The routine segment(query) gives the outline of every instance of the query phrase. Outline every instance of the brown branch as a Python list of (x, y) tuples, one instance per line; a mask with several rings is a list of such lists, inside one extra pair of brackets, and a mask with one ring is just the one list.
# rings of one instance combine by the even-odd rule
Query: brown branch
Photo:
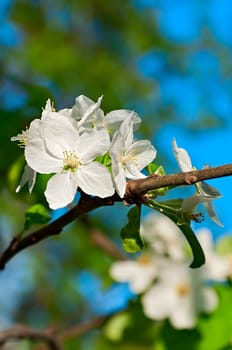
[(63, 343), (71, 338), (78, 337), (85, 333), (89, 331), (100, 327), (106, 323), (116, 313), (110, 313), (112, 314), (98, 316), (90, 320), (86, 321), (70, 326), (65, 329), (60, 331), (48, 330), (42, 331), (34, 329), (21, 325), (17, 326), (4, 330), (0, 331), (0, 348), (9, 341), (16, 340), (29, 339), (33, 341), (43, 342), (52, 350), (63, 350)]
[(118, 260), (124, 260), (122, 261), (128, 260), (128, 259), (122, 251), (109, 239), (103, 234), (99, 231), (95, 229), (96, 230), (91, 230), (91, 236), (92, 240), (96, 246), (100, 247), (101, 249), (112, 257), (116, 258)]
[(210, 167), (205, 169), (175, 174), (164, 176), (150, 176), (143, 179), (136, 180), (132, 180), (128, 181), (127, 189), (125, 197), (134, 198), (132, 197), (138, 196), (147, 192), (151, 190), (158, 189), (164, 187), (174, 187), (184, 185), (192, 185), (200, 181), (223, 177), (230, 176), (232, 175), (232, 164), (226, 164), (226, 165), (215, 167)]
[(40, 331), (36, 330), (23, 326), (16, 326), (9, 329), (0, 331), (0, 347), (10, 340), (19, 339), (17, 340), (24, 339), (29, 339), (34, 341), (38, 341), (46, 343), (48, 347), (52, 350), (63, 350), (63, 348), (60, 344), (60, 343), (61, 342), (56, 339), (55, 335), (47, 331)]
[[(5, 251), (3, 251), (0, 257), (0, 269), (4, 269), (6, 263), (15, 255), (22, 250), (50, 236), (59, 234), (66, 225), (78, 218), (82, 215), (102, 206), (112, 205), (117, 201), (121, 201), (123, 200), (116, 195), (109, 198), (93, 198), (84, 194), (81, 198), (78, 204), (66, 214), (42, 228), (30, 234), (23, 238), (14, 237)], [(169, 186), (170, 187), (174, 187), (182, 185), (191, 185), (204, 180), (228, 176), (232, 175), (232, 164), (228, 164), (226, 165), (203, 169), (198, 171), (194, 171), (164, 176), (156, 176), (152, 175), (142, 179), (128, 181), (127, 187), (124, 199), (129, 203), (135, 203), (140, 201), (142, 195), (151, 190)]]
[(75, 337), (77, 337), (89, 331), (100, 327), (105, 324), (105, 322), (111, 318), (114, 314), (111, 314), (107, 315), (102, 315), (95, 318), (91, 320), (83, 322), (68, 328), (60, 332), (58, 336), (59, 340), (62, 344), (65, 340)]
[(0, 270), (4, 269), (6, 263), (15, 255), (22, 250), (37, 243), (42, 240), (51, 236), (54, 235), (60, 234), (65, 226), (76, 219), (82, 215), (95, 209), (103, 206), (110, 205), (114, 205), (114, 197), (101, 199), (102, 198), (94, 198), (84, 195), (80, 200), (78, 204), (68, 212), (59, 218), (38, 230), (30, 234), (23, 238), (14, 237), (5, 251), (1, 254), (0, 259)]

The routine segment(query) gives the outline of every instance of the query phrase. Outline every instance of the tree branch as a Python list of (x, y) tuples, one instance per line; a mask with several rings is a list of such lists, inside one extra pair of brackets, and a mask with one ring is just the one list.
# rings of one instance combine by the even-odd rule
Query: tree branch
[(50, 349), (53, 350), (63, 350), (63, 348), (60, 344), (60, 343), (52, 333), (51, 334), (47, 331), (40, 331), (36, 330), (23, 326), (16, 326), (9, 329), (0, 331), (0, 347), (10, 340), (17, 339), (30, 339), (36, 341), (41, 341), (47, 344)]
[[(116, 195), (111, 197), (102, 199), (97, 197), (93, 198), (93, 197), (82, 194), (81, 198), (78, 204), (68, 212), (61, 217), (38, 230), (29, 234), (23, 238), (14, 237), (7, 248), (2, 253), (0, 256), (0, 269), (4, 269), (6, 263), (15, 255), (22, 250), (50, 236), (60, 234), (63, 228), (68, 224), (83, 215), (97, 208), (104, 206), (112, 205), (117, 201), (121, 201), (123, 200)], [(205, 169), (163, 176), (152, 175), (142, 179), (128, 181), (126, 191), (124, 198), (128, 203), (135, 203), (140, 201), (140, 196), (151, 190), (158, 189), (164, 187), (174, 187), (184, 185), (191, 185), (200, 181), (232, 175), (232, 164), (229, 164), (221, 166), (208, 168)]]
[(89, 331), (100, 327), (105, 324), (105, 322), (111, 318), (114, 314), (111, 314), (107, 315), (102, 315), (92, 319), (93, 320), (86, 321), (72, 326), (60, 332), (58, 336), (59, 340), (59, 341), (63, 343), (64, 341), (74, 337), (77, 337)]
[(6, 263), (15, 255), (22, 250), (37, 243), (42, 240), (51, 236), (60, 234), (65, 226), (73, 221), (82, 215), (91, 211), (99, 207), (109, 205), (113, 205), (115, 200), (113, 196), (109, 198), (103, 198), (105, 199), (98, 198), (94, 198), (85, 195), (81, 197), (79, 202), (76, 206), (59, 218), (53, 221), (47, 225), (23, 238), (15, 236), (12, 240), (9, 245), (6, 249), (0, 256), (0, 270), (4, 269)]
[(132, 180), (128, 181), (127, 188), (125, 196), (131, 198), (147, 193), (146, 192), (164, 187), (174, 187), (184, 185), (192, 185), (200, 181), (223, 177), (230, 176), (232, 175), (232, 164), (227, 164), (222, 166), (205, 168), (205, 169), (186, 172), (164, 176), (151, 175), (143, 179), (136, 180)]

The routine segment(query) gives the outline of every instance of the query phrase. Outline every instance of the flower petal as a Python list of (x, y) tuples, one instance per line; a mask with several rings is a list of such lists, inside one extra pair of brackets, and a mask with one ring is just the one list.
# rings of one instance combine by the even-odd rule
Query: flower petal
[(106, 115), (104, 119), (104, 123), (109, 132), (114, 132), (119, 129), (119, 128), (121, 124), (128, 116), (132, 114), (133, 125), (133, 129), (135, 130), (138, 129), (139, 126), (141, 122), (141, 120), (138, 115), (138, 114), (133, 111), (122, 109), (118, 110), (114, 110), (110, 112), (107, 114)]
[(144, 314), (148, 317), (155, 320), (161, 320), (168, 317), (170, 313), (175, 304), (175, 294), (174, 290), (167, 287), (166, 284), (160, 283), (158, 283), (155, 285), (146, 292), (142, 298), (142, 303)]
[(176, 142), (175, 138), (174, 138), (172, 143), (173, 149), (174, 154), (180, 168), (183, 172), (187, 172), (193, 170), (192, 163), (188, 153), (184, 148), (179, 148)]
[(77, 131), (73, 125), (68, 118), (60, 115), (58, 119), (56, 118), (49, 119), (44, 125), (44, 135), (46, 146), (50, 154), (56, 158), (63, 159), (63, 151), (76, 151), (76, 146), (79, 140), (79, 135)]
[(58, 172), (61, 170), (63, 163), (58, 159), (49, 154), (45, 148), (43, 136), (42, 138), (41, 133), (41, 121), (37, 119), (31, 123), (28, 133), (28, 139), (27, 144), (25, 148), (25, 157), (28, 164), (32, 169), (39, 173), (50, 174), (48, 173)]
[(110, 145), (110, 141), (108, 132), (103, 128), (99, 129), (91, 129), (81, 134), (80, 139), (80, 141), (77, 146), (77, 152), (81, 159), (82, 163), (87, 163), (93, 160), (98, 156), (105, 154), (109, 149)]
[(70, 171), (60, 174), (56, 174), (48, 181), (47, 186), (45, 193), (45, 195), (51, 209), (55, 209), (62, 208), (66, 206), (72, 202), (74, 198), (77, 191), (78, 185), (78, 180), (75, 174)]
[(18, 193), (24, 185), (28, 182), (29, 193), (31, 193), (35, 184), (36, 178), (36, 172), (32, 169), (26, 164), (25, 165), (24, 170), (21, 178), (19, 186), (16, 189), (16, 193)]
[(97, 162), (93, 162), (82, 166), (77, 170), (77, 174), (79, 186), (85, 193), (93, 196), (97, 196), (103, 198), (110, 196), (114, 194), (114, 189), (112, 179), (110, 173), (105, 166)]

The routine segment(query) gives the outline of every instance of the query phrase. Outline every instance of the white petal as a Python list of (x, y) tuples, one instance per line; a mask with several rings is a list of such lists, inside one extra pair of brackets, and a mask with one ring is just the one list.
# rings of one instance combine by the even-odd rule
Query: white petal
[(119, 130), (123, 138), (124, 145), (125, 149), (129, 148), (133, 141), (133, 113), (130, 113), (126, 119), (125, 119), (121, 125)]
[(125, 171), (126, 178), (131, 179), (138, 179), (145, 178), (146, 176), (138, 170), (136, 164), (131, 162), (132, 163), (126, 164)]
[(215, 188), (209, 185), (205, 182), (200, 182), (198, 183), (200, 194), (202, 195), (206, 195), (215, 197), (216, 198), (214, 199), (219, 198), (222, 196), (219, 191)]
[(91, 123), (99, 123), (99, 119), (101, 123), (103, 120), (104, 115), (102, 110), (100, 108), (101, 103), (103, 96), (99, 97), (97, 102), (89, 107), (85, 112), (78, 124), (78, 127), (91, 127)]
[(141, 170), (151, 162), (153, 161), (153, 160), (156, 156), (157, 152), (153, 145), (147, 140), (141, 140), (133, 143), (127, 151), (126, 154), (130, 153), (136, 157), (137, 168), (140, 170)]
[(86, 163), (93, 160), (98, 156), (105, 154), (109, 149), (110, 145), (110, 141), (108, 133), (105, 129), (101, 128), (102, 129), (92, 129), (83, 133), (80, 137), (80, 141), (77, 146), (77, 152), (81, 159), (82, 163)]
[(173, 151), (177, 161), (180, 168), (183, 172), (187, 172), (193, 170), (192, 163), (188, 153), (185, 149), (181, 148), (179, 148), (177, 144), (175, 139), (174, 138), (172, 143), (173, 149)]
[(26, 164), (25, 165), (24, 170), (21, 178), (20, 183), (16, 190), (16, 192), (19, 192), (23, 186), (27, 183), (28, 183), (29, 192), (31, 193), (35, 184), (36, 178), (36, 172), (32, 169)]
[(218, 298), (216, 293), (212, 288), (208, 287), (204, 287), (202, 290), (202, 293), (201, 302), (198, 303), (198, 307), (200, 311), (210, 312), (214, 310), (217, 307), (218, 303)]
[(60, 115), (59, 119), (55, 118), (48, 120), (44, 127), (44, 135), (46, 146), (50, 154), (59, 159), (63, 159), (63, 151), (76, 151), (76, 146), (79, 140), (79, 135), (77, 131), (68, 118), (61, 116)]
[(81, 96), (76, 97), (75, 101), (75, 105), (72, 112), (73, 113), (73, 117), (77, 120), (79, 120), (83, 117), (84, 113), (88, 110), (90, 106), (94, 105), (94, 101), (93, 101), (87, 97), (83, 95), (79, 95)]
[(117, 160), (113, 159), (112, 160), (112, 173), (115, 186), (117, 192), (120, 197), (123, 198), (125, 193), (126, 187), (126, 178), (125, 171), (122, 165)]
[(41, 120), (42, 120), (48, 117), (50, 113), (52, 113), (53, 112), (52, 107), (51, 101), (49, 98), (46, 102), (46, 104), (44, 110), (42, 111)]
[(77, 171), (78, 180), (79, 186), (85, 193), (93, 196), (97, 196), (103, 198), (110, 196), (114, 194), (114, 189), (112, 179), (110, 173), (105, 166), (97, 162), (93, 162), (86, 165), (81, 166)]
[(113, 136), (109, 153), (111, 157), (112, 158), (118, 161), (120, 160), (120, 158), (124, 151), (125, 145), (124, 147), (123, 137), (120, 131), (116, 131)]
[(58, 159), (49, 154), (45, 148), (44, 141), (41, 135), (40, 131), (41, 125), (37, 121), (39, 120), (34, 120), (31, 124), (28, 133), (28, 140), (27, 144), (25, 148), (25, 157), (28, 164), (31, 168), (37, 172), (47, 174), (60, 171), (62, 167), (63, 163)]
[(175, 294), (173, 289), (168, 288), (165, 284), (161, 283), (158, 282), (154, 287), (150, 288), (144, 295), (142, 298), (142, 304), (144, 312), (145, 315), (150, 318), (156, 320), (161, 320), (168, 317), (175, 304)]
[(190, 329), (194, 327), (196, 323), (196, 308), (194, 305), (194, 301), (190, 296), (187, 296), (183, 297), (179, 297), (178, 303), (177, 303), (175, 309), (174, 307), (169, 317), (172, 324), (176, 329)]
[(105, 115), (104, 121), (105, 125), (110, 132), (118, 130), (122, 122), (132, 113), (133, 117), (132, 116), (133, 124), (133, 128), (134, 130), (138, 129), (139, 126), (141, 122), (141, 120), (138, 115), (138, 114), (132, 111), (122, 109), (120, 110), (114, 110)]
[(75, 173), (74, 174), (70, 171), (60, 174), (56, 174), (48, 181), (47, 186), (45, 193), (45, 195), (51, 209), (55, 209), (62, 208), (66, 206), (72, 202), (74, 198), (77, 191), (78, 185), (78, 181)]
[(224, 226), (220, 221), (215, 211), (213, 204), (210, 202), (206, 202), (203, 204), (210, 218), (217, 224), (222, 227)]
[(134, 293), (140, 293), (144, 292), (151, 283), (152, 283), (158, 272), (156, 267), (152, 260), (145, 264), (141, 263), (138, 261), (132, 261), (128, 260), (128, 261), (117, 262), (112, 265), (110, 271), (111, 276), (116, 280), (120, 282), (128, 282), (131, 289)]

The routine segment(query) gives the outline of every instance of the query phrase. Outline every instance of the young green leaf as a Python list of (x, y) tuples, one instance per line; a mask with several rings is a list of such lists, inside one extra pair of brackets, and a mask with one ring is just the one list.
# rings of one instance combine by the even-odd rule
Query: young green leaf
[(135, 253), (139, 251), (143, 248), (143, 242), (140, 235), (140, 224), (141, 206), (137, 205), (131, 209), (128, 213), (128, 221), (126, 225), (122, 228), (121, 233), (121, 237), (123, 241), (123, 246), (125, 250), (129, 253)]
[(43, 224), (47, 223), (51, 219), (49, 211), (46, 208), (46, 207), (41, 204), (36, 204), (27, 209), (25, 215), (24, 230), (27, 230), (31, 225), (36, 224)]

